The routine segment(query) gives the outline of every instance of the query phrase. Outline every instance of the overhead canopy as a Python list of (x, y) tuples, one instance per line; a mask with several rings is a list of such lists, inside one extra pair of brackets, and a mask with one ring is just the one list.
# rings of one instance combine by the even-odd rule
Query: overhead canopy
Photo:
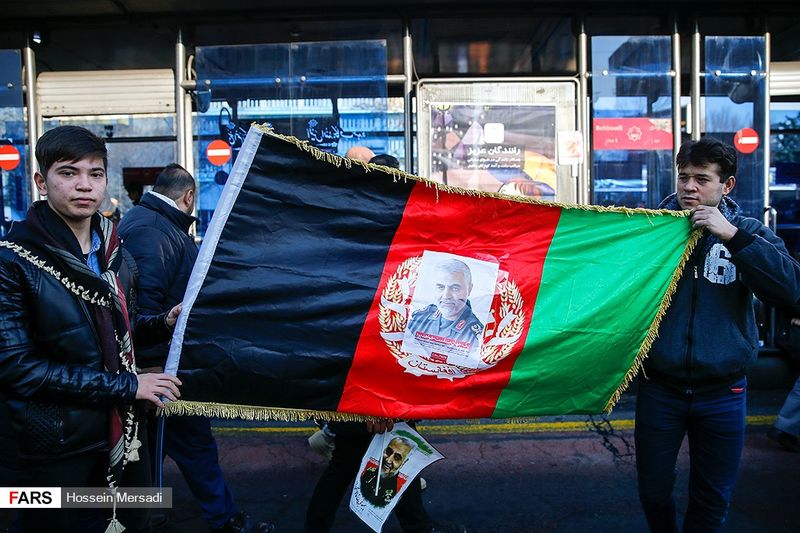
[[(123, 15), (172, 14), (197, 14), (251, 12), (262, 11), (267, 7), (265, 3), (251, 0), (228, 0), (224, 2), (217, 0), (75, 0), (67, 2), (60, 0), (5, 0), (3, 4), (3, 18), (27, 18), (34, 19), (77, 16), (86, 17)], [(297, 0), (283, 5), (268, 5), (270, 11), (292, 11), (307, 15), (310, 10), (329, 10), (333, 8), (337, 11), (367, 12), (376, 10), (375, 0), (349, 0), (345, 2), (333, 3), (328, 0)], [(385, 0), (379, 4), (382, 11), (392, 8), (418, 13), (428, 8), (435, 10), (448, 5), (462, 9), (469, 6), (485, 7), (485, 0)], [(708, 3), (710, 9), (719, 4), (718, 0), (674, 0), (670, 2), (651, 2), (667, 4), (684, 4), (695, 6)], [(508, 5), (553, 4), (553, 0), (502, 0), (502, 4)], [(579, 4), (607, 4), (606, 0), (582, 0)], [(748, 0), (728, 0), (725, 5), (742, 4), (753, 4)], [(620, 0), (616, 3), (641, 4), (639, 0)]]

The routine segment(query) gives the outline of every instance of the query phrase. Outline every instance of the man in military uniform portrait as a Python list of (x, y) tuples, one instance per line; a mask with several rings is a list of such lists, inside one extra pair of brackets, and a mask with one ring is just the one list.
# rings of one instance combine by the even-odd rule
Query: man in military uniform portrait
[[(368, 502), (377, 507), (384, 507), (389, 504), (402, 487), (402, 483), (398, 476), (400, 469), (406, 461), (414, 446), (408, 439), (401, 437), (395, 437), (389, 443), (383, 452), (383, 460), (380, 466), (380, 474), (377, 466), (367, 466), (360, 477), (360, 483), (361, 493)], [(376, 495), (376, 485), (378, 489)]]
[(435, 350), (448, 355), (457, 355), (467, 357), (479, 351), (484, 326), (472, 311), (472, 307), (468, 299), (473, 287), (471, 270), (466, 263), (457, 259), (448, 259), (436, 265), (434, 285), (438, 302), (412, 313), (408, 329), (421, 344), (429, 346), (441, 343), (441, 347)]

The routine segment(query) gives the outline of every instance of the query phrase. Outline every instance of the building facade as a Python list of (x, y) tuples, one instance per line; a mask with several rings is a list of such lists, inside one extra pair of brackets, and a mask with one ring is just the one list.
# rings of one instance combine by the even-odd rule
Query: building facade
[(0, 159), (5, 232), (11, 221), (22, 217), (36, 193), (31, 185), (34, 140), (49, 128), (67, 123), (84, 125), (107, 139), (110, 152), (109, 201), (123, 212), (132, 205), (126, 190), (150, 186), (158, 169), (175, 160), (191, 171), (199, 181), (198, 234), (203, 235), (248, 125), (256, 121), (340, 155), (356, 144), (396, 156), (406, 170), (451, 185), (567, 202), (653, 207), (675, 187), (674, 155), (682, 140), (711, 134), (735, 145), (741, 155), (736, 197), (747, 213), (774, 225), (795, 254), (800, 250), (800, 9), (793, 2), (695, 1), (654, 2), (452, 1), (345, 1), (297, 0), (290, 4), (239, 0), (85, 0), (80, 2), (6, 1), (0, 35)]

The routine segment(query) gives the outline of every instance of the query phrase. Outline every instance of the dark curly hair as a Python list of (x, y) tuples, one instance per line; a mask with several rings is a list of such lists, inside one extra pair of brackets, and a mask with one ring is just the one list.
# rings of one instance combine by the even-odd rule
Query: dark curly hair
[(683, 167), (689, 164), (698, 165), (703, 165), (713, 163), (718, 163), (720, 170), (721, 182), (726, 182), (730, 176), (736, 176), (737, 168), (737, 156), (734, 148), (730, 145), (712, 137), (705, 137), (696, 141), (688, 141), (682, 144), (676, 158), (676, 165), (679, 170)]

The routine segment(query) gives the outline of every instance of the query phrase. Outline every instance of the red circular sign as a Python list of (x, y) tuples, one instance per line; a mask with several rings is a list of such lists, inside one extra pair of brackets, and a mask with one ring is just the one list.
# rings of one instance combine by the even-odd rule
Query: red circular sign
[(760, 140), (757, 132), (751, 128), (744, 128), (738, 131), (737, 131), (734, 137), (734, 147), (740, 152), (744, 154), (751, 154), (758, 148)]
[(210, 163), (217, 166), (225, 165), (231, 158), (232, 152), (230, 145), (226, 142), (222, 140), (213, 140), (208, 146), (206, 150), (206, 156)]
[(0, 168), (7, 171), (13, 170), (20, 164), (20, 153), (13, 145), (0, 145)]

